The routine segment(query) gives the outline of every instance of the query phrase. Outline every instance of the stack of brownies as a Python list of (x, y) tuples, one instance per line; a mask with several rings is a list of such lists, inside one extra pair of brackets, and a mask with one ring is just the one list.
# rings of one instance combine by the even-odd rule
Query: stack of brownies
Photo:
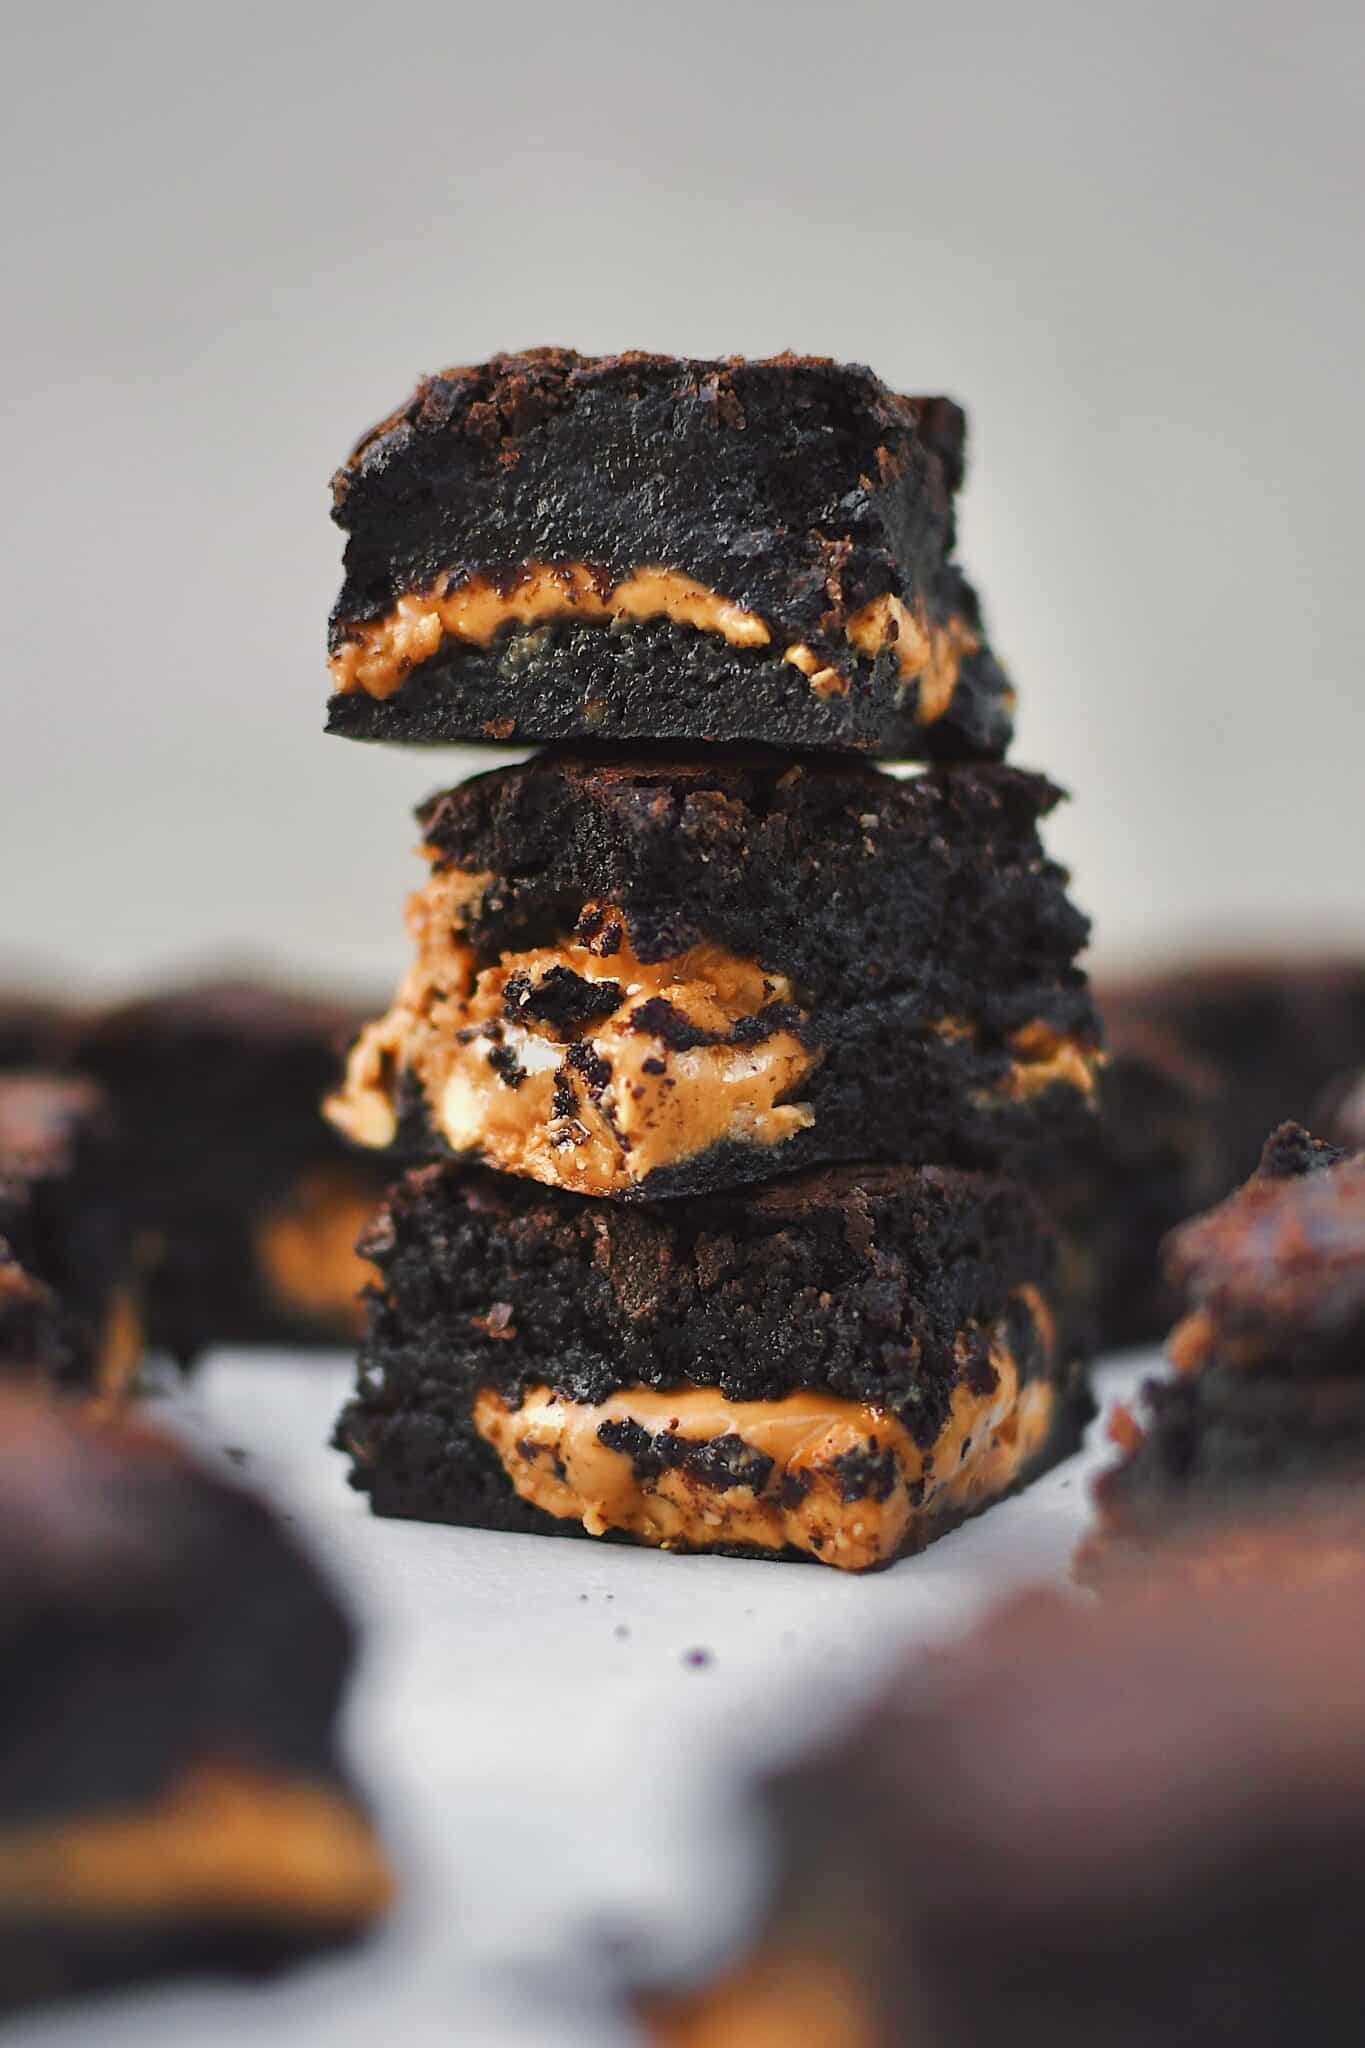
[[(615, 1536), (672, 1549), (803, 1555), (862, 1570), (917, 1548), (1073, 1448), (1089, 1404), (1059, 1277), (1055, 1232), (1028, 1185), (1091, 1114), (1099, 1025), (1077, 957), (1088, 931), (1038, 833), (1060, 793), (1042, 777), (1002, 764), (1013, 700), (953, 551), (966, 422), (949, 400), (896, 397), (865, 369), (806, 359), (697, 361), (542, 350), (436, 375), (361, 443), (335, 481), (335, 516), (348, 534), (345, 583), (332, 620), (332, 731), (393, 743), (546, 743), (546, 750), (436, 796), (419, 813), (430, 874), (409, 908), (415, 959), (388, 1013), (360, 1035), (328, 1114), (353, 1142), (390, 1150), (404, 1171), (361, 1247), (379, 1271), (356, 1391), (337, 1434), (377, 1512), (521, 1530)], [(904, 779), (869, 764), (868, 756), (926, 764)]]

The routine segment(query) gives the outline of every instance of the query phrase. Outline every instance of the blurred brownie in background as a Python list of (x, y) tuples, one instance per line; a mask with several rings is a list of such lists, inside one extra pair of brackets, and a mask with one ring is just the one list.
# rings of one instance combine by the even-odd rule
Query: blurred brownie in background
[(141, 1357), (141, 1331), (129, 1259), (130, 1243), (119, 1130), (107, 1096), (87, 1077), (18, 1070), (0, 1073), (0, 1372), (6, 1379), (36, 1376), (55, 1388), (117, 1404), (129, 1391)]
[(1268, 1140), (1256, 1175), (1219, 1207), (1181, 1226), (1167, 1241), (1164, 1269), (1188, 1311), (1169, 1339), (1174, 1378), (1145, 1383), (1137, 1417), (1120, 1409), (1111, 1426), (1124, 1455), (1096, 1484), (1098, 1527), (1080, 1556), (1083, 1576), (1101, 1575), (1110, 1552), (1164, 1543), (1172, 1526), (1203, 1515), (1290, 1502), (1319, 1486), (1365, 1483), (1365, 1154), (1345, 1154), (1287, 1123)]
[(16, 1068), (35, 1068), (51, 1072), (64, 1070), (72, 1064), (83, 1026), (83, 1012), (50, 996), (0, 990), (0, 1071)]
[(339, 1079), (343, 1047), (362, 1022), (364, 1008), (258, 981), (215, 981), (187, 985), (111, 1008), (90, 1019), (78, 1055), (116, 1104), (123, 1136), (128, 1211), (133, 1225), (150, 1343), (186, 1361), (211, 1344), (326, 1344), (352, 1341), (364, 1321), (359, 1295), (369, 1273), (353, 1246), (378, 1203), (385, 1177), (369, 1157), (351, 1152), (320, 1116), (321, 1100)]
[(1096, 993), (1112, 1037), (1118, 1042), (1137, 1029), (1155, 1029), (1213, 1077), (1217, 1087), (1211, 1101), (1226, 1177), (1225, 1192), (1254, 1172), (1266, 1133), (1287, 1120), (1308, 1123), (1323, 1089), (1344, 1070), (1365, 1062), (1365, 959), (1347, 956), (1211, 956), (1149, 975), (1100, 980)]
[(647, 2002), (647, 2034), (661, 2048), (749, 2048), (756, 2042), (800, 2042), (810, 2048), (1132, 2048), (1235, 2040), (1241, 2048), (1355, 2048), (1360, 2039), (1359, 1955), (1365, 1942), (1365, 1645), (1358, 1579), (1335, 1585), (1173, 1590), (1158, 1604), (1085, 1603), (1053, 1593), (1026, 1594), (992, 1616), (962, 1647), (908, 1661), (870, 1714), (768, 1783), (763, 1800), (772, 1852), (759, 1933), (704, 1986)]
[(1217, 1078), (1155, 1025), (1122, 1015), (1113, 1023), (1105, 1016), (1106, 1058), (1099, 1075), (1095, 1119), (1068, 1143), (1040, 1153), (1036, 1185), (1050, 1204), (1061, 1231), (1063, 1292), (1093, 1352), (1156, 1342), (1177, 1314), (1176, 1298), (1161, 1269), (1160, 1247), (1169, 1230), (1224, 1192), (1226, 1176), (1216, 1125)]
[(1039, 1159), (1039, 1174), (1064, 1229), (1067, 1280), (1100, 1351), (1159, 1341), (1178, 1314), (1178, 1301), (1162, 1269), (1160, 1248), (1167, 1231), (1231, 1191), (1254, 1169), (1266, 1131), (1287, 1119), (1306, 1120), (1349, 1146), (1365, 1145), (1365, 1079), (1353, 1091), (1347, 1070), (1365, 1063), (1365, 962), (1343, 957), (1274, 960), (1210, 956), (1200, 964), (1168, 968), (1148, 975), (1096, 980), (1093, 991), (1105, 1026), (1106, 1062), (1099, 1076), (1096, 1120), (1065, 1147), (1049, 1147)]
[(354, 1649), (351, 1626), (310, 1562), (266, 1505), (192, 1461), (174, 1439), (140, 1424), (94, 1429), (71, 1409), (0, 1391), (0, 1747), (0, 2008), (154, 1975), (192, 1970), (260, 1972), (355, 1936), (383, 1910), (392, 1887), (384, 1859), (340, 1761), (336, 1721)]

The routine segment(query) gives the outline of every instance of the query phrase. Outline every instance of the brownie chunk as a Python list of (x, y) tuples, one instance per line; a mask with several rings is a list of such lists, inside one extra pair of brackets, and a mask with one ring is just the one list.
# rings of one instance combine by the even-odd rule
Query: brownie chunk
[(1042, 778), (1011, 769), (943, 770), (900, 781), (865, 765), (759, 754), (664, 761), (559, 752), (483, 776), (433, 799), (420, 814), (433, 874), (411, 904), (416, 960), (389, 1013), (360, 1037), (331, 1115), (351, 1139), (417, 1154), (450, 1151), (579, 1192), (620, 1198), (683, 1195), (839, 1159), (989, 1164), (1082, 1126), (1090, 1114), (1099, 1025), (1076, 957), (1088, 931), (1037, 831), (1060, 794)]
[(107, 1099), (92, 1081), (81, 1077), (18, 1071), (0, 1074), (0, 1377), (40, 1378), (58, 1389), (116, 1403), (127, 1393), (137, 1369), (141, 1351), (115, 1127)]
[(908, 1662), (871, 1713), (766, 1784), (762, 1803), (772, 1847), (760, 1935), (722, 1978), (703, 1989), (649, 2001), (649, 2037), (664, 2048), (744, 2048), (752, 2041), (799, 2041), (811, 2048), (977, 2048), (1006, 2043), (1115, 2048), (1234, 2040), (1243, 2048), (1353, 2048), (1360, 2035), (1359, 1953), (1365, 1937), (1365, 1647), (1358, 1580), (1335, 1586), (1184, 1591), (1150, 1606), (1079, 1603), (1048, 1592), (1023, 1596), (995, 1613), (961, 1649)]
[(353, 1339), (364, 1321), (358, 1295), (368, 1276), (353, 1243), (379, 1203), (384, 1178), (372, 1161), (345, 1146), (321, 1116), (322, 1099), (339, 1077), (344, 1043), (358, 1030), (363, 1011), (346, 1001), (308, 997), (264, 982), (204, 982), (151, 995), (101, 1013), (87, 1027), (79, 1054), (116, 1103), (125, 1135), (126, 1201), (136, 1226), (150, 1342), (186, 1362), (212, 1343), (340, 1344)]
[(0, 2007), (168, 1971), (259, 1971), (357, 1934), (387, 1902), (389, 1875), (339, 1761), (335, 1723), (353, 1650), (351, 1627), (309, 1562), (264, 1504), (190, 1461), (173, 1439), (142, 1425), (100, 1431), (12, 1392), (0, 1395), (0, 1661), (23, 1681), (0, 1688)]
[(807, 1555), (853, 1570), (921, 1546), (1075, 1447), (1089, 1402), (1070, 1331), (1054, 1314), (1054, 1234), (1030, 1196), (1001, 1179), (934, 1168), (837, 1168), (755, 1189), (657, 1205), (614, 1205), (542, 1188), (530, 1181), (447, 1164), (416, 1169), (398, 1184), (364, 1247), (383, 1275), (361, 1356), (358, 1393), (341, 1418), (336, 1441), (353, 1457), (353, 1480), (381, 1514), (559, 1534), (619, 1535), (668, 1548)]
[(1123, 1457), (1096, 1485), (1099, 1527), (1086, 1552), (1087, 1558), (1111, 1545), (1161, 1543), (1172, 1521), (1278, 1499), (1320, 1485), (1365, 1479), (1365, 1154), (1347, 1155), (1315, 1141), (1300, 1126), (1284, 1125), (1266, 1144), (1260, 1170), (1244, 1188), (1206, 1216), (1185, 1224), (1168, 1239), (1165, 1267), (1189, 1309), (1169, 1341), (1176, 1377), (1144, 1386), (1140, 1420), (1121, 1411), (1114, 1426)]
[(965, 415), (949, 399), (897, 397), (865, 368), (806, 358), (686, 360), (637, 353), (596, 359), (547, 348), (425, 378), (406, 404), (365, 437), (334, 481), (334, 517), (347, 533), (345, 581), (332, 617), (330, 730), (355, 737), (414, 742), (569, 740), (741, 741), (944, 760), (1000, 757), (1011, 734), (1012, 691), (987, 643), (976, 596), (954, 562), (954, 500), (964, 475)]

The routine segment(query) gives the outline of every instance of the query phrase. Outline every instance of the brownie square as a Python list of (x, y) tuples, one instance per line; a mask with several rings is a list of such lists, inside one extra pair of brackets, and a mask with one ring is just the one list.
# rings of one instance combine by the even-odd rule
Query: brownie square
[(616, 1198), (684, 1195), (836, 1160), (990, 1164), (1082, 1126), (1090, 1115), (1099, 1027), (1077, 956), (1088, 931), (1037, 831), (1060, 794), (1042, 778), (1006, 768), (940, 771), (898, 780), (863, 764), (765, 754), (661, 760), (553, 752), (473, 780), (432, 800), (420, 813), (432, 874), (410, 907), (417, 957), (388, 1014), (359, 1038), (330, 1114), (352, 1140), (416, 1154), (450, 1151), (579, 1192)]
[(171, 1438), (142, 1425), (94, 1429), (56, 1406), (0, 1392), (0, 1662), (23, 1681), (0, 1687), (0, 2008), (170, 1971), (261, 1971), (357, 1935), (387, 1903), (389, 1874), (340, 1762), (336, 1721), (353, 1649), (351, 1627), (313, 1567), (265, 1504), (192, 1462)]
[(358, 1391), (336, 1435), (376, 1513), (541, 1533), (615, 1535), (663, 1548), (801, 1556), (859, 1571), (917, 1549), (1074, 1448), (1089, 1410), (1082, 1366), (1055, 1306), (1053, 1230), (1029, 1196), (1001, 1179), (937, 1168), (836, 1168), (763, 1187), (658, 1205), (613, 1205), (450, 1164), (416, 1169), (398, 1184), (364, 1246), (382, 1274), (361, 1356)]
[(360, 1293), (369, 1275), (354, 1251), (355, 1240), (377, 1207), (385, 1179), (373, 1161), (345, 1146), (321, 1115), (322, 1099), (340, 1076), (342, 1049), (362, 1021), (358, 1005), (304, 995), (268, 982), (189, 983), (112, 1008), (92, 1019), (81, 1042), (80, 1059), (101, 1081), (118, 1107), (124, 1135), (128, 1200), (137, 1235), (150, 1342), (185, 1361), (212, 1344), (338, 1344), (353, 1340), (363, 1323)]
[(935, 759), (999, 758), (1011, 736), (1012, 690), (987, 644), (976, 596), (954, 562), (954, 499), (964, 477), (965, 417), (949, 399), (897, 397), (865, 368), (806, 358), (690, 360), (636, 353), (603, 359), (543, 348), (426, 378), (400, 409), (365, 436), (334, 480), (334, 516), (347, 534), (345, 581), (332, 616), (330, 730), (354, 737), (412, 742), (565, 740), (741, 741)]
[(108, 1101), (95, 1084), (84, 1077), (17, 1071), (0, 1074), (0, 1376), (41, 1378), (56, 1388), (116, 1403), (128, 1392), (141, 1358), (141, 1337), (130, 1261), (128, 1219), (122, 1193), (116, 1129)]

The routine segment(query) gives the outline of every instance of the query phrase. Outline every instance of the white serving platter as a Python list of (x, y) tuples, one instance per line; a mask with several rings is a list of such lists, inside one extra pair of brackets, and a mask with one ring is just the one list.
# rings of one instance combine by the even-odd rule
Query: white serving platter
[[(199, 1981), (51, 2009), (0, 2026), (0, 2048), (248, 2048), (627, 2048), (638, 2039), (616, 2001), (623, 1968), (687, 1962), (720, 1949), (742, 1929), (762, 1872), (763, 1845), (742, 1793), (754, 1764), (797, 1747), (904, 1648), (943, 1639), (1012, 1585), (1063, 1576), (1088, 1514), (1087, 1476), (1106, 1455), (1099, 1423), (1081, 1456), (916, 1558), (864, 1579), (814, 1567), (658, 1555), (644, 1550), (376, 1520), (346, 1484), (344, 1460), (324, 1447), (352, 1374), (346, 1358), (222, 1351), (157, 1408), (209, 1454), (224, 1457), (293, 1516), (363, 1622), (366, 1651), (349, 1710), (349, 1750), (380, 1815), (404, 1889), (391, 1925), (360, 1949), (257, 1987)], [(1133, 1353), (1099, 1375), (1105, 1408), (1157, 1362)]]

